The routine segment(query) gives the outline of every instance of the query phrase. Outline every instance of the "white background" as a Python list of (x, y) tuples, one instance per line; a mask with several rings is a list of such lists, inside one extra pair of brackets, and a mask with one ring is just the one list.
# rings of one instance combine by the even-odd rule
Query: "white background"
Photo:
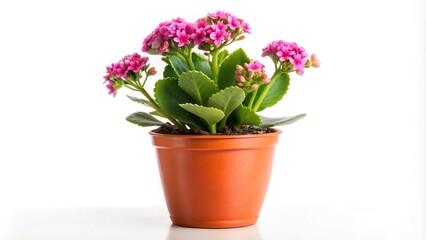
[[(178, 17), (191, 21), (219, 9), (231, 12), (251, 24), (253, 33), (234, 47), (244, 47), (250, 57), (260, 60), (270, 66), (268, 59), (260, 57), (262, 48), (274, 40), (295, 41), (310, 53), (316, 52), (323, 65), (318, 69), (308, 69), (303, 77), (293, 75), (289, 92), (275, 108), (265, 111), (264, 115), (281, 116), (308, 113), (307, 117), (295, 124), (283, 128), (265, 207), (298, 205), (303, 204), (333, 207), (350, 206), (422, 216), (425, 210), (425, 65), (425, 47), (426, 9), (425, 2), (412, 0), (386, 1), (359, 0), (355, 1), (262, 1), (258, 2), (236, 1), (46, 1), (1, 1), (0, 6), (0, 63), (1, 69), (0, 112), (0, 208), (44, 207), (127, 206), (165, 206), (153, 150), (147, 130), (128, 123), (123, 119), (130, 114), (141, 107), (124, 97), (131, 92), (120, 91), (114, 99), (102, 84), (106, 66), (127, 54), (140, 51), (143, 39), (162, 21)], [(149, 56), (154, 66), (161, 64), (159, 56)]]

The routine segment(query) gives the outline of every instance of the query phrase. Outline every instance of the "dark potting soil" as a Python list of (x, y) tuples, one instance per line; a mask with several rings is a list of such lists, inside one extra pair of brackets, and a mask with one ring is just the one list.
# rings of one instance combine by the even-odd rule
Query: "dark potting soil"
[[(226, 127), (216, 133), (216, 135), (237, 135), (258, 134), (271, 133), (276, 132), (276, 130), (272, 128), (267, 128), (255, 126), (246, 125), (242, 125), (239, 129), (229, 128)], [(210, 133), (202, 130), (191, 130), (193, 129), (185, 130), (181, 130), (174, 126), (169, 123), (165, 123), (156, 129), (152, 131), (160, 134), (184, 135), (214, 135)]]

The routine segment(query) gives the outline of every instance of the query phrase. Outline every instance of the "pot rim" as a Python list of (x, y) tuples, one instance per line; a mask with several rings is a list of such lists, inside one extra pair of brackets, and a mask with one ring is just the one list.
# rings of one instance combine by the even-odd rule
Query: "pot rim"
[(180, 138), (197, 139), (225, 139), (246, 138), (254, 138), (267, 137), (280, 134), (283, 132), (280, 130), (275, 128), (271, 128), (275, 130), (276, 131), (271, 133), (255, 134), (246, 134), (226, 135), (213, 134), (207, 135), (188, 135), (170, 134), (166, 134), (156, 133), (151, 130), (149, 133), (151, 136), (156, 137)]

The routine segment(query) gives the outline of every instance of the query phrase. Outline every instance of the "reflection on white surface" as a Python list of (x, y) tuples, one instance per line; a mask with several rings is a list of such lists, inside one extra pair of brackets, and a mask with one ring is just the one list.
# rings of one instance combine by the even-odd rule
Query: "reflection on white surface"
[(389, 211), (356, 207), (293, 206), (286, 206), (281, 208), (263, 209), (257, 224), (249, 227), (228, 229), (201, 229), (180, 227), (172, 225), (165, 208), (112, 207), (96, 208), (63, 208), (23, 209), (12, 211), (4, 226), (0, 226), (0, 240), (142, 240), (261, 240), (367, 240), (425, 240), (424, 230), (426, 221), (423, 213), (400, 212), (396, 209), (389, 209)]
[(172, 225), (169, 229), (168, 235), (166, 240), (231, 240), (260, 240), (262, 239), (257, 225), (239, 228), (221, 229), (206, 229), (186, 228)]

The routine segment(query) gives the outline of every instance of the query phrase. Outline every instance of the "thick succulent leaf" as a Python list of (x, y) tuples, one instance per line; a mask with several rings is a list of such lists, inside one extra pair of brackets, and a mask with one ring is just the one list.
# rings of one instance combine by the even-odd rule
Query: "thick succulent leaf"
[(205, 120), (208, 125), (211, 126), (215, 124), (221, 120), (224, 116), (224, 113), (220, 110), (215, 108), (202, 106), (200, 105), (192, 104), (188, 103), (186, 104), (180, 104), (181, 107), (187, 111), (192, 113), (192, 114), (196, 115)]
[[(288, 89), (290, 81), (289, 74), (285, 73), (280, 72), (282, 73), (277, 73), (278, 75), (276, 79), (272, 82), (269, 84), (273, 84), (269, 90), (266, 96), (262, 102), (257, 110), (257, 111), (261, 111), (268, 107), (274, 106), (276, 104), (281, 100), (286, 93)], [(259, 89), (257, 94), (257, 98), (260, 94), (264, 89), (266, 85), (262, 85)]]
[(229, 87), (222, 90), (212, 95), (209, 99), (207, 104), (209, 107), (213, 107), (219, 109), (223, 111), (225, 115), (225, 120), (244, 100), (245, 96), (244, 91), (240, 88), (235, 86), (233, 87)]
[(166, 65), (163, 72), (163, 77), (166, 78), (178, 78), (178, 76), (176, 72), (173, 67), (169, 66), (171, 65)]
[(163, 118), (167, 118), (159, 112), (157, 111), (152, 111), (150, 112), (149, 113), (149, 114), (155, 116)]
[(127, 117), (126, 120), (130, 122), (138, 125), (144, 127), (154, 126), (158, 126), (164, 124), (164, 123), (160, 121), (151, 115), (147, 113), (143, 112), (135, 112)]
[(250, 59), (246, 54), (242, 48), (236, 50), (223, 60), (223, 63), (220, 65), (219, 72), (218, 84), (220, 89), (223, 89), (230, 86), (235, 86), (237, 82), (236, 81), (235, 76), (236, 66), (237, 64), (243, 66), (245, 62), (246, 63), (250, 63)]
[(236, 125), (240, 126), (245, 125), (249, 125), (258, 126), (262, 124), (262, 122), (261, 117), (254, 112), (249, 109), (249, 108), (242, 105), (240, 105), (234, 112), (234, 117), (237, 122)]
[(137, 98), (132, 96), (127, 95), (128, 98), (133, 101), (148, 107), (152, 107), (152, 105), (148, 100), (144, 99)]
[(218, 91), (217, 85), (209, 78), (201, 72), (194, 71), (191, 71), (180, 74), (178, 86), (184, 91), (199, 105), (207, 105), (207, 102), (210, 96)]
[(208, 60), (203, 56), (197, 53), (193, 53), (192, 55), (192, 59), (194, 64), (195, 69), (203, 73), (210, 78), (212, 78), (212, 73), (210, 64)]
[(189, 70), (189, 67), (185, 60), (178, 56), (173, 54), (168, 54), (167, 57), (170, 63), (170, 64), (178, 75)]
[(262, 122), (262, 127), (271, 127), (276, 126), (287, 125), (295, 122), (306, 116), (306, 114), (298, 114), (300, 115), (284, 117), (274, 118), (265, 117), (261, 116)]
[(154, 92), (155, 97), (158, 104), (163, 111), (168, 114), (173, 118), (179, 121), (190, 124), (194, 125), (198, 125), (203, 124), (197, 117), (190, 113), (182, 110), (179, 104), (186, 103), (193, 103), (192, 98), (181, 89), (178, 85), (178, 79), (165, 78), (167, 79), (158, 80), (155, 85)]
[(229, 52), (225, 49), (221, 51), (218, 55), (218, 61), (219, 65), (222, 64), (222, 63), (227, 56), (229, 56)]

